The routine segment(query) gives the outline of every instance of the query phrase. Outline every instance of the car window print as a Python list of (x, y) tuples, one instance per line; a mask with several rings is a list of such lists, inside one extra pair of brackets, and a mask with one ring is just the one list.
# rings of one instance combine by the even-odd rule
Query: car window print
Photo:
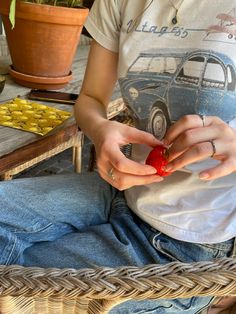
[(123, 97), (125, 102), (130, 108), (136, 120), (137, 127), (141, 129), (146, 130), (154, 134), (157, 138), (162, 139), (171, 123), (178, 120), (182, 116), (188, 114), (193, 114), (216, 115), (226, 122), (231, 121), (236, 115), (236, 68), (234, 62), (225, 54), (209, 50), (193, 50), (179, 49), (173, 50), (164, 49), (156, 51), (151, 50), (141, 53), (128, 69), (127, 75), (119, 80)]

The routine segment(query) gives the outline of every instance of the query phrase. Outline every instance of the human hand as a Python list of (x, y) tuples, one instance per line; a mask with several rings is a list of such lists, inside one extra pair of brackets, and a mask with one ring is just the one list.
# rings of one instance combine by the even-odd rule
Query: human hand
[(153, 167), (133, 161), (125, 157), (125, 155), (120, 151), (121, 146), (131, 143), (145, 144), (152, 147), (162, 143), (151, 134), (115, 121), (105, 120), (99, 126), (96, 131), (96, 135), (93, 139), (96, 151), (97, 163), (97, 167), (101, 177), (119, 190), (123, 190), (136, 185), (143, 185), (164, 180), (156, 174), (156, 169)]
[(198, 174), (200, 179), (207, 180), (215, 179), (229, 174), (236, 171), (236, 131), (218, 117), (212, 116), (204, 116), (204, 120), (198, 115), (187, 115), (183, 117), (170, 127), (165, 137), (164, 144), (170, 145), (169, 152), (169, 162), (165, 170), (172, 172), (192, 163), (200, 161), (211, 157), (220, 161), (219, 164), (212, 168), (206, 169)]

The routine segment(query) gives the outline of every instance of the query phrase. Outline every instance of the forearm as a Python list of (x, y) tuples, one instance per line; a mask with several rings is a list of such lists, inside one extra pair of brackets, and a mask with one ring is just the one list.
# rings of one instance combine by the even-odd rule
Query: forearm
[(83, 132), (92, 140), (97, 133), (97, 131), (100, 125), (107, 119), (106, 108), (105, 104), (103, 104), (99, 101), (92, 97), (82, 93), (78, 99), (76, 103), (75, 110), (75, 115), (78, 125)]
[(117, 72), (118, 54), (110, 51), (104, 48), (93, 40), (90, 51), (84, 79), (78, 100), (77, 101), (75, 107), (75, 114), (78, 125), (91, 140), (96, 136), (100, 125), (106, 121), (106, 107), (107, 107), (113, 91), (117, 78)]

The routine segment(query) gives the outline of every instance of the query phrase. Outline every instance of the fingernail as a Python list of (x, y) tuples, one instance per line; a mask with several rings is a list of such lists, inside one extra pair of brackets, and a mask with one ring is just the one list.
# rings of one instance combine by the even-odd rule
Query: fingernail
[(158, 173), (157, 172), (157, 170), (153, 167), (149, 166), (151, 167), (148, 169), (148, 171), (147, 175), (150, 175)]
[(155, 178), (154, 181), (155, 182), (159, 182), (163, 181), (163, 178), (159, 176)]
[(204, 173), (200, 173), (199, 178), (203, 180), (206, 180), (210, 177), (208, 173), (202, 172)]

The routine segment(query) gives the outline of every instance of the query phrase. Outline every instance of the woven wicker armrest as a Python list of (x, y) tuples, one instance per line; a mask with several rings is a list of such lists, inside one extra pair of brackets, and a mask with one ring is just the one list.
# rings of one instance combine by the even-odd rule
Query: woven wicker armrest
[[(163, 265), (149, 265), (142, 267), (127, 266), (116, 268), (111, 268), (103, 267), (95, 269), (47, 269), (32, 267), (28, 268), (16, 265), (6, 266), (0, 266), (0, 291), (2, 302), (4, 301), (4, 297), (12, 297), (13, 301), (20, 297), (16, 303), (22, 305), (24, 300), (29, 308), (31, 300), (36, 307), (35, 302), (40, 300), (41, 304), (43, 299), (50, 300), (50, 305), (52, 308), (54, 302), (58, 308), (59, 304), (73, 303), (74, 310), (59, 312), (56, 313), (106, 313), (115, 305), (130, 299), (140, 300), (145, 299), (151, 299), (188, 298), (194, 296), (215, 296), (236, 295), (236, 260), (231, 258), (224, 258), (210, 262), (185, 263), (175, 262)], [(24, 313), (23, 311), (15, 312), (4, 312), (1, 307), (1, 313)], [(78, 308), (79, 300), (83, 306), (83, 310)], [(47, 313), (44, 309), (44, 312), (30, 312), (33, 313)]]

